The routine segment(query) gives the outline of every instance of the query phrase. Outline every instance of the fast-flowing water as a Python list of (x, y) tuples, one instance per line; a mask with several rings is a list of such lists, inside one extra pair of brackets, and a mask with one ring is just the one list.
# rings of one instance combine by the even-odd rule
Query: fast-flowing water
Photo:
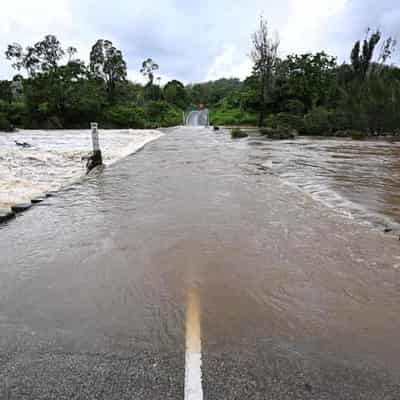
[[(287, 182), (310, 194), (314, 198), (358, 221), (376, 226), (388, 225), (398, 230), (400, 226), (400, 144), (383, 141), (354, 141), (342, 139), (301, 138), (294, 141), (271, 141), (252, 136), (243, 143), (251, 147), (248, 164), (244, 165), (245, 169), (259, 169), (278, 176)], [(79, 178), (85, 174), (85, 156), (91, 151), (91, 136), (89, 130), (41, 131), (30, 130), (13, 133), (0, 133), (0, 207), (6, 207), (19, 202), (25, 202), (36, 196), (49, 191), (56, 190)], [(157, 131), (145, 130), (109, 130), (100, 132), (100, 141), (105, 161), (108, 165), (134, 152), (146, 143), (159, 137), (161, 133)], [(31, 147), (24, 148), (16, 145), (15, 141), (28, 143)]]
[[(63, 130), (57, 131), (25, 130), (15, 133), (8, 133), (0, 132), (0, 207), (6, 207), (21, 202), (28, 202), (34, 197), (49, 191), (56, 190), (79, 178), (85, 174), (85, 156), (89, 154), (92, 147), (90, 130)], [(100, 132), (100, 142), (105, 164), (109, 165), (136, 151), (148, 142), (161, 136), (160, 132), (152, 130), (109, 130)], [(17, 146), (15, 142), (27, 143), (29, 147)]]
[(294, 185), (318, 200), (344, 214), (359, 221), (377, 226), (389, 225), (397, 230), (400, 226), (400, 144), (383, 141), (354, 141), (346, 139), (301, 138), (293, 141), (266, 141), (259, 138), (252, 138), (247, 142), (255, 147), (250, 157), (250, 164), (264, 168), (269, 172), (280, 177), (286, 182)]
[(201, 342), (201, 371), (205, 398), (212, 399), (397, 399), (400, 392), (399, 293), (400, 254), (398, 241), (341, 216), (283, 182), (292, 182), (311, 193), (337, 193), (388, 216), (384, 204), (395, 204), (385, 193), (397, 193), (395, 174), (396, 144), (303, 139), (293, 142), (269, 142), (257, 137), (233, 141), (226, 130), (217, 134), (208, 128), (174, 128), (136, 154), (72, 185), (0, 228), (0, 398), (183, 399), (186, 338), (196, 337), (195, 354), (199, 355)]

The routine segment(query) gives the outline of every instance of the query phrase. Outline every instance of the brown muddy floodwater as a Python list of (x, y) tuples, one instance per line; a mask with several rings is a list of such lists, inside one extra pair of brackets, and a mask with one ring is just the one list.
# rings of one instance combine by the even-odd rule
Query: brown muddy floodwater
[[(170, 399), (183, 398), (185, 349), (185, 321), (188, 293), (195, 293), (193, 329), (186, 329), (200, 336), (192, 347), (201, 349), (204, 396), (209, 399), (365, 399), (397, 399), (400, 392), (400, 245), (398, 239), (359, 223), (376, 215), (399, 222), (399, 149), (398, 144), (306, 139), (290, 142), (270, 142), (255, 137), (234, 141), (225, 130), (218, 134), (204, 128), (175, 128), (146, 146), (144, 150), (106, 168), (102, 174), (83, 179), (0, 228), (0, 381), (15, 398), (107, 398)], [(302, 193), (294, 185), (320, 198), (340, 213)], [(353, 218), (339, 214), (344, 210)]]
[(346, 139), (334, 139), (302, 137), (294, 141), (270, 141), (250, 140), (248, 144), (256, 146), (253, 156), (255, 165), (261, 165), (280, 178), (312, 196), (313, 198), (359, 222), (382, 228), (382, 225), (387, 225), (399, 231), (400, 225), (400, 143), (378, 140), (372, 141), (354, 141)]

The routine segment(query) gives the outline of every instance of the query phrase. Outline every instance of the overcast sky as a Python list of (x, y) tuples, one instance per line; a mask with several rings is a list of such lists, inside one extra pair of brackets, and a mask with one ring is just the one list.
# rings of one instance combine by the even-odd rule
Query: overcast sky
[[(385, 34), (400, 38), (400, 0), (205, 0), (201, 1), (183, 0), (1, 0), (0, 49), (3, 54), (9, 42), (17, 42), (25, 46), (41, 40), (46, 33), (56, 34), (64, 47), (72, 45), (78, 48), (80, 58), (87, 60), (92, 45), (99, 38), (109, 39), (122, 50), (128, 65), (129, 77), (137, 82), (140, 78), (139, 71), (142, 60), (151, 56), (160, 66), (160, 71), (164, 82), (169, 79), (178, 79), (187, 83), (227, 77), (244, 78), (251, 71), (251, 63), (248, 57), (251, 44), (250, 35), (257, 27), (261, 13), (268, 21), (271, 29), (278, 32), (281, 40), (280, 54), (284, 55), (289, 53), (324, 50), (342, 60), (347, 59), (353, 42), (363, 36), (367, 27), (379, 27)], [(10, 78), (14, 73), (5, 57), (0, 56), (0, 78)]]

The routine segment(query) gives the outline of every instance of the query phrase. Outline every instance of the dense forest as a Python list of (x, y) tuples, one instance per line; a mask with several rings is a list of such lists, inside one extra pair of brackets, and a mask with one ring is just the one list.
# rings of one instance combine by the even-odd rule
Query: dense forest
[(98, 121), (102, 127), (117, 128), (148, 128), (182, 124), (182, 113), (203, 104), (209, 106), (211, 123), (215, 125), (255, 125), (275, 128), (289, 127), (303, 134), (330, 135), (356, 131), (366, 135), (385, 132), (400, 133), (400, 67), (389, 64), (397, 43), (391, 38), (384, 39), (379, 31), (367, 31), (365, 38), (349, 46), (349, 62), (339, 65), (336, 58), (323, 52), (291, 55), (279, 58), (279, 39), (270, 35), (266, 21), (261, 19), (259, 28), (252, 37), (253, 45), (252, 58), (254, 65), (251, 75), (242, 81), (238, 79), (222, 79), (212, 82), (185, 85), (177, 80), (173, 80), (162, 86), (158, 77), (159, 67), (151, 58), (144, 60), (140, 71), (147, 80), (145, 86), (127, 80), (127, 66), (122, 52), (107, 40), (99, 40), (92, 46), (88, 65), (76, 57), (77, 51), (74, 47), (64, 48), (54, 35), (48, 35), (40, 42), (25, 48), (15, 43), (8, 46), (5, 56), (17, 72), (13, 79), (0, 81), (0, 130), (9, 130), (16, 128), (87, 128), (90, 121)]

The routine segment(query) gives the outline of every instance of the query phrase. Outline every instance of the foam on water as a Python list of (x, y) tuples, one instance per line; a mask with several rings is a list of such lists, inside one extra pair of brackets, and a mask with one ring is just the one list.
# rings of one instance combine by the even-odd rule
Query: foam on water
[[(0, 207), (8, 207), (16, 203), (29, 201), (34, 197), (49, 191), (57, 190), (85, 175), (86, 169), (86, 162), (83, 158), (90, 153), (92, 147), (90, 130), (65, 130), (57, 131), (23, 130), (15, 133), (8, 133), (0, 132)], [(162, 136), (161, 132), (154, 130), (100, 130), (100, 143), (105, 164), (110, 165), (142, 148), (145, 144)], [(29, 143), (32, 147), (26, 148), (16, 146), (15, 141)]]

